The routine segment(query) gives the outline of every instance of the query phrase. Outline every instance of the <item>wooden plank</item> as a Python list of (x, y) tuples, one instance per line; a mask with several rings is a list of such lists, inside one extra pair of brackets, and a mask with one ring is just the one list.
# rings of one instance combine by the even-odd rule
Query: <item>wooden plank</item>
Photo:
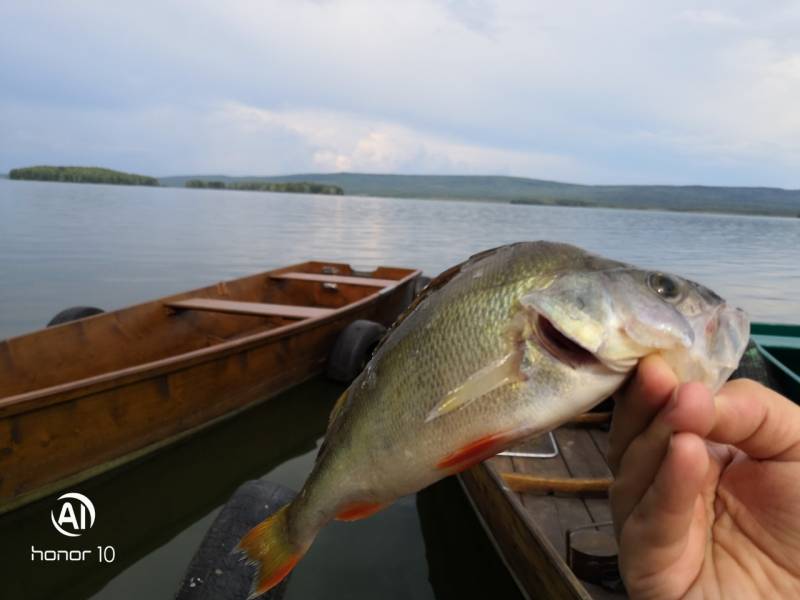
[(583, 428), (571, 427), (562, 427), (554, 432), (567, 468), (572, 477), (581, 478), (610, 478), (611, 474), (604, 456), (600, 453), (589, 432)]
[[(567, 529), (592, 523), (593, 521), (583, 501), (576, 497), (562, 497), (550, 495), (523, 494), (522, 503), (530, 516), (540, 527), (561, 558), (566, 556), (565, 538)], [(514, 470), (519, 473), (544, 477), (565, 478), (570, 476), (561, 451), (558, 457), (537, 459), (521, 458), (513, 458)], [(549, 444), (545, 435), (535, 440), (527, 443), (520, 449), (535, 452), (548, 451)]]
[(170, 308), (185, 310), (197, 310), (256, 316), (273, 316), (298, 319), (318, 318), (323, 317), (336, 311), (333, 309), (303, 306), (285, 305), (254, 302), (246, 302), (201, 298), (192, 298), (184, 300), (165, 303)]
[[(604, 456), (599, 450), (588, 430), (580, 428), (563, 427), (554, 432), (570, 475), (575, 478), (594, 478), (611, 479), (612, 477)], [(603, 522), (611, 520), (610, 508), (607, 500), (599, 498), (584, 498), (584, 503), (594, 522)]]
[(365, 277), (344, 276), (334, 275), (289, 272), (285, 273), (276, 273), (269, 276), (274, 279), (312, 281), (317, 282), (343, 284), (382, 288), (394, 286), (398, 283), (396, 280)]
[(607, 465), (607, 459), (609, 448), (609, 432), (607, 431), (596, 429), (591, 429), (590, 434), (598, 450), (603, 457)]

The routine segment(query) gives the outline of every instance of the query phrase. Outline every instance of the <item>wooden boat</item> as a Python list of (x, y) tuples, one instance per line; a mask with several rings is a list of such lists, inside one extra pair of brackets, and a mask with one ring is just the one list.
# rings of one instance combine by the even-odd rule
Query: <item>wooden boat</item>
[(388, 326), (412, 299), (419, 270), (381, 267), (369, 273), (357, 272), (344, 263), (305, 262), (37, 331), (0, 342), (0, 514), (153, 451), (269, 397), (320, 372), (340, 331), (355, 319), (368, 319)]
[[(609, 413), (589, 413), (549, 434), (527, 442), (506, 455), (499, 455), (459, 475), (459, 479), (479, 518), (524, 595), (529, 598), (550, 598), (610, 600), (626, 597), (616, 566), (616, 544), (611, 527), (611, 514), (605, 491), (612, 476), (607, 463)], [(742, 374), (760, 379), (796, 402), (800, 402), (800, 326), (763, 324), (753, 324), (751, 334), (756, 347), (751, 356), (756, 371)], [(577, 487), (585, 491), (579, 496), (573, 493)], [(587, 493), (594, 485), (596, 493)], [(523, 457), (514, 454), (536, 455)]]

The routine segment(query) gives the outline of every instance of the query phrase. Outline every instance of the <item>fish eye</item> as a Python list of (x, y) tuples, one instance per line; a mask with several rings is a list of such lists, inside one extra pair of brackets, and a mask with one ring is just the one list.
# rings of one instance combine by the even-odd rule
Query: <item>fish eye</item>
[(665, 300), (671, 302), (677, 302), (682, 296), (680, 283), (674, 278), (661, 272), (653, 272), (648, 274), (647, 281), (648, 286), (656, 293)]

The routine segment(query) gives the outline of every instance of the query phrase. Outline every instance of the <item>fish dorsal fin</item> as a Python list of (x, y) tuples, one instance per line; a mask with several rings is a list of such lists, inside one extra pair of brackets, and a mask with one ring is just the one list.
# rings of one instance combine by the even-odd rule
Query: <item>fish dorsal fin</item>
[(506, 246), (501, 246), (474, 254), (464, 261), (447, 269), (431, 280), (402, 313), (397, 318), (375, 349), (372, 356), (375, 356), (390, 336), (408, 316), (412, 313), (426, 300), (432, 295), (443, 287), (459, 274), (464, 267), (472, 263), (483, 259)]
[(325, 451), (327, 447), (327, 442), (338, 428), (338, 420), (345, 409), (351, 388), (349, 386), (339, 397), (330, 412), (327, 429), (324, 437), (317, 453), (316, 460), (318, 461)]
[(343, 409), (346, 403), (347, 399), (349, 395), (350, 388), (348, 387), (340, 396), (337, 400), (332, 409), (329, 415), (328, 426), (330, 426), (336, 419)]
[(465, 382), (445, 396), (430, 412), (426, 418), (426, 423), (466, 406), (479, 398), (504, 385), (520, 381), (521, 377), (519, 368), (520, 352), (511, 352), (500, 360), (479, 370), (469, 377)]

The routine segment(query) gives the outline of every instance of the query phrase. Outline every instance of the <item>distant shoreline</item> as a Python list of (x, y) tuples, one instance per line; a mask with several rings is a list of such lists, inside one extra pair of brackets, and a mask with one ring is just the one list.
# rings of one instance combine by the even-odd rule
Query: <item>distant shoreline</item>
[(580, 205), (566, 203), (562, 204), (530, 201), (522, 202), (512, 202), (504, 200), (482, 198), (430, 197), (386, 196), (359, 194), (349, 194), (345, 193), (345, 197), (360, 198), (412, 200), (425, 201), (481, 203), (485, 204), (523, 206), (551, 208), (586, 209), (596, 209), (618, 211), (658, 212), (682, 214), (712, 215), (738, 217), (752, 217), (785, 219), (790, 218), (800, 218), (800, 214), (796, 215), (771, 214), (699, 209), (676, 209), (665, 207), (650, 206), (646, 207), (634, 206)]
[(209, 179), (221, 182), (227, 186), (240, 184), (310, 182), (322, 185), (334, 185), (342, 188), (345, 195), (375, 197), (478, 201), (500, 203), (554, 206), (613, 208), (720, 214), (738, 214), (762, 216), (800, 217), (800, 190), (786, 190), (778, 188), (754, 188), (732, 187), (643, 185), (629, 186), (573, 184), (517, 177), (493, 176), (396, 175), (351, 173), (306, 173), (293, 175), (260, 177), (234, 177), (219, 175), (203, 175), (163, 177), (159, 180), (163, 186), (184, 186), (186, 181), (193, 179)]
[[(719, 214), (798, 218), (800, 214), (800, 190), (709, 186), (672, 186), (654, 185), (614, 186), (610, 185), (592, 186), (506, 176), (458, 176), (390, 175), (350, 173), (310, 174), (262, 177), (234, 177), (218, 175), (175, 176), (152, 179), (162, 187), (201, 188), (271, 192), (314, 193), (366, 197), (471, 201), (519, 205), (622, 209), (709, 214)], [(122, 181), (65, 181), (70, 182), (127, 184)], [(116, 174), (146, 177), (106, 170)]]

